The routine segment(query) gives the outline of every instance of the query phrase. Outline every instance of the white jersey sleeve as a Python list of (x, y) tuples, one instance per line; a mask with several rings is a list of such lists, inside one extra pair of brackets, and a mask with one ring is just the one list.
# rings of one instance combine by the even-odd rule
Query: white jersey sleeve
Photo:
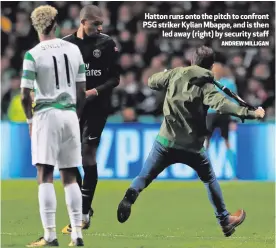
[(76, 48), (78, 49), (79, 59), (78, 57), (79, 63), (79, 68), (78, 73), (76, 78), (76, 82), (82, 82), (86, 81), (85, 68), (85, 67), (82, 55), (79, 49), (80, 48)]
[(36, 70), (35, 61), (33, 57), (30, 52), (26, 52), (24, 57), (23, 64), (23, 69), (21, 81), (21, 88), (26, 88), (33, 89), (34, 87), (34, 82), (36, 78)]

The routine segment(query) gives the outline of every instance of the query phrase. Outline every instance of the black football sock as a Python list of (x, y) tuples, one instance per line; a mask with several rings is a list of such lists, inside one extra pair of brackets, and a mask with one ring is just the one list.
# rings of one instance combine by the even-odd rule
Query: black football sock
[(82, 192), (83, 206), (82, 210), (83, 214), (88, 214), (91, 207), (92, 202), (97, 184), (98, 180), (97, 164), (95, 165), (83, 166), (84, 172), (84, 177), (82, 187)]
[(80, 174), (79, 170), (78, 168), (78, 172), (76, 176), (76, 180), (78, 185), (81, 190), (82, 188), (82, 181), (81, 172)]

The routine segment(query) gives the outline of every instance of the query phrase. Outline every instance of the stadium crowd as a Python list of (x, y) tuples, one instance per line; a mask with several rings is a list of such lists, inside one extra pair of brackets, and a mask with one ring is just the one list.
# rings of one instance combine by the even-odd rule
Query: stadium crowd
[[(219, 61), (225, 65), (225, 75), (234, 79), (237, 85), (239, 94), (248, 102), (256, 106), (261, 104), (275, 94), (275, 64), (274, 35), (275, 23), (273, 2), (211, 2), (207, 1), (191, 2), (186, 1), (180, 2), (81, 2), (65, 2), (61, 1), (53, 2), (19, 2), (3, 2), (1, 10), (1, 77), (2, 119), (13, 121), (26, 121), (20, 101), (20, 75), (24, 53), (38, 43), (38, 38), (30, 23), (30, 12), (39, 5), (47, 3), (57, 7), (59, 14), (59, 24), (58, 37), (63, 37), (76, 31), (79, 25), (79, 12), (82, 5), (91, 3), (97, 4), (102, 8), (105, 20), (103, 27), (105, 33), (113, 37), (116, 42), (120, 52), (119, 64), (121, 68), (121, 79), (120, 84), (114, 91), (112, 102), (113, 106), (113, 116), (116, 116), (126, 122), (138, 121), (142, 117), (152, 118), (155, 122), (162, 113), (162, 105), (164, 93), (151, 91), (146, 84), (149, 76), (166, 68), (172, 68), (180, 66), (188, 66), (190, 57), (194, 47), (206, 43), (212, 46), (217, 53)], [(162, 38), (158, 30), (143, 30), (141, 23), (144, 18), (144, 13), (174, 14), (229, 13), (241, 14), (245, 11), (249, 13), (270, 13), (270, 47), (256, 48), (252, 47), (246, 48), (220, 48), (218, 40), (202, 40), (170, 39)], [(274, 99), (267, 108), (267, 119), (275, 119)]]

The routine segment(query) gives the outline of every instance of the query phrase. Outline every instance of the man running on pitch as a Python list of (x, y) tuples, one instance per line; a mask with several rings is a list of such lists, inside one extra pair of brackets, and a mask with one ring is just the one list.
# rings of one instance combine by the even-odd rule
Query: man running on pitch
[(183, 163), (188, 165), (194, 169), (205, 186), (207, 190), (209, 199), (213, 207), (219, 223), (225, 236), (230, 236), (235, 232), (235, 227), (241, 224), (245, 218), (245, 210), (239, 210), (233, 214), (229, 214), (225, 206), (221, 190), (211, 165), (204, 153), (203, 143), (207, 132), (206, 127), (206, 117), (209, 106), (222, 113), (229, 114), (245, 118), (263, 118), (265, 113), (262, 107), (255, 111), (251, 111), (246, 108), (237, 105), (231, 102), (225, 97), (217, 91), (213, 83), (213, 76), (210, 70), (214, 62), (214, 54), (212, 49), (204, 46), (197, 48), (192, 59), (192, 66), (183, 68), (179, 67), (168, 71), (155, 74), (149, 78), (149, 87), (155, 90), (166, 90), (166, 96), (163, 109), (164, 115), (164, 119), (159, 134), (147, 159), (140, 173), (132, 182), (123, 199), (118, 206), (117, 215), (118, 221), (122, 223), (128, 219), (131, 213), (131, 207), (135, 202), (140, 193), (144, 189), (167, 167), (175, 163)]

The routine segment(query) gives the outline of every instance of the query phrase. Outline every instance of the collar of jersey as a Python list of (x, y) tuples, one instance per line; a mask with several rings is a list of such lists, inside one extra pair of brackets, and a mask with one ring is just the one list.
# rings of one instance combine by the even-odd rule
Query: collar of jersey
[(88, 39), (98, 37), (96, 36), (101, 35), (97, 33), (93, 33), (93, 34), (89, 36), (84, 33), (84, 35), (83, 39), (82, 39), (78, 37), (77, 36), (77, 32), (76, 32), (72, 35), (74, 35), (76, 39), (83, 40), (87, 40)]

